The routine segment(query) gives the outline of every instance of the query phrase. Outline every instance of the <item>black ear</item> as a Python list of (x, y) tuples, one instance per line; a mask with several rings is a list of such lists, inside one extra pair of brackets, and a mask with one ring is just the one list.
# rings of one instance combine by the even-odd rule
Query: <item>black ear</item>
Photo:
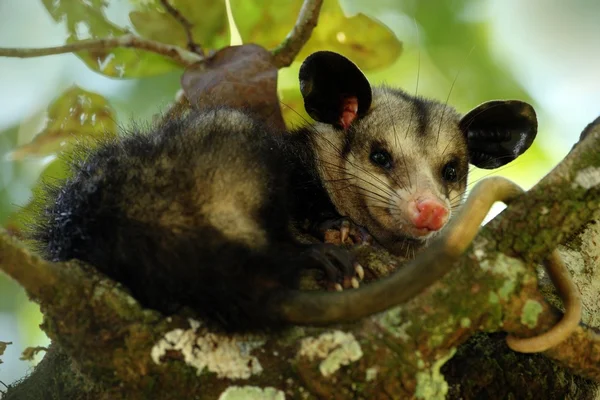
[(492, 101), (481, 104), (466, 114), (460, 121), (459, 126), (467, 139), (470, 163), (480, 168), (491, 169), (497, 168), (512, 161), (525, 152), (531, 145), (537, 134), (537, 123), (536, 114), (532, 106), (524, 102), (513, 100), (507, 101)]
[(312, 54), (303, 62), (299, 73), (300, 87), (307, 113), (315, 120), (333, 125), (346, 130), (351, 122), (364, 114), (369, 110), (372, 98), (371, 87), (367, 79), (357, 66), (342, 55), (328, 51), (320, 51)]

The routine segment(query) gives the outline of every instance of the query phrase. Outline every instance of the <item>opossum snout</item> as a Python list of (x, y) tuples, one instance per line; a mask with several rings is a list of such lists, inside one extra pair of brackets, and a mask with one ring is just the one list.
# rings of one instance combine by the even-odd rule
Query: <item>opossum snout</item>
[(414, 200), (409, 203), (409, 213), (411, 221), (414, 225), (415, 228), (430, 231), (439, 231), (447, 222), (449, 213), (448, 208), (444, 204), (437, 200), (432, 198), (426, 198), (421, 200)]

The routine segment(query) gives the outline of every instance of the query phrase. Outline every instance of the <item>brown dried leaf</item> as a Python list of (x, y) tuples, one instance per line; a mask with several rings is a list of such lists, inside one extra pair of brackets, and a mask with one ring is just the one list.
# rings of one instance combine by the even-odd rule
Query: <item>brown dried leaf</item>
[(218, 107), (227, 106), (246, 110), (254, 113), (270, 125), (280, 128), (285, 128), (277, 94), (277, 78), (278, 70), (271, 62), (272, 57), (269, 51), (260, 46), (253, 44), (238, 46), (232, 46), (221, 49), (212, 56), (201, 63), (188, 67), (182, 77), (182, 87), (187, 97), (192, 104), (201, 107)]
[[(7, 346), (12, 344), (12, 342), (4, 342), (0, 341), (0, 356), (3, 355), (4, 351), (5, 351)], [(2, 364), (3, 363), (1, 359), (0, 360), (0, 364)]]
[(20, 360), (27, 361), (33, 361), (33, 360), (37, 354), (41, 351), (48, 351), (48, 348), (40, 346), (36, 346), (38, 347), (28, 347), (24, 349), (20, 358)]

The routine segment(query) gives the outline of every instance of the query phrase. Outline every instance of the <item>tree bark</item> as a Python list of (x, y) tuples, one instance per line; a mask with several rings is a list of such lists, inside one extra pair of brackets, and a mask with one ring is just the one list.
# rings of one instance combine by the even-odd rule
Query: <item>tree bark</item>
[[(591, 328), (582, 324), (566, 341), (540, 355), (519, 355), (505, 348), (503, 332), (529, 337), (549, 329), (560, 317), (560, 311), (545, 298), (538, 286), (536, 267), (558, 244), (571, 238), (563, 252), (575, 250), (582, 263), (568, 262), (580, 280), (588, 276), (592, 290), (584, 289), (584, 304), (591, 305), (598, 294), (592, 280), (598, 273), (598, 211), (600, 207), (600, 119), (590, 126), (568, 156), (544, 179), (485, 227), (451, 272), (408, 303), (350, 325), (321, 328), (292, 328), (281, 334), (241, 335), (227, 336), (211, 332), (185, 314), (165, 318), (155, 312), (144, 309), (119, 286), (89, 267), (77, 263), (51, 264), (26, 254), (20, 245), (3, 231), (0, 237), (0, 267), (20, 283), (40, 305), (45, 318), (42, 327), (53, 341), (52, 349), (29, 377), (9, 388), (5, 399), (51, 398), (178, 399), (284, 398), (379, 399), (402, 398), (474, 398), (486, 394), (491, 398), (563, 398), (568, 395), (590, 399), (600, 378), (600, 336)], [(384, 251), (364, 246), (353, 249), (374, 278), (385, 274), (400, 263)], [(593, 310), (588, 307), (585, 322), (595, 325)]]

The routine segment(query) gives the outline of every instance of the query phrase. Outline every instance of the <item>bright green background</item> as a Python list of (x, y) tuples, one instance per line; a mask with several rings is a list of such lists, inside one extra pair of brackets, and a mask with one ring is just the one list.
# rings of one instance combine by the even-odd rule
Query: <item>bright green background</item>
[[(404, 43), (402, 56), (391, 64), (397, 49), (385, 30), (363, 19), (347, 22), (335, 17), (338, 4), (326, 0), (321, 31), (343, 31), (345, 39), (356, 44), (357, 52), (348, 54), (366, 70), (371, 81), (400, 86), (413, 93), (418, 82), (418, 94), (445, 100), (464, 112), (484, 101), (496, 98), (518, 98), (532, 102), (538, 111), (540, 129), (537, 142), (527, 155), (498, 172), (529, 188), (568, 152), (583, 127), (600, 113), (600, 8), (598, 1), (524, 0), (343, 0), (341, 4), (347, 15), (361, 11), (383, 22)], [(43, 124), (44, 110), (61, 92), (75, 83), (84, 89), (104, 95), (116, 111), (117, 122), (126, 125), (131, 118), (145, 120), (167, 106), (178, 89), (180, 72), (169, 62), (153, 55), (129, 59), (132, 65), (125, 70), (126, 75), (148, 77), (136, 80), (110, 79), (90, 71), (74, 54), (34, 59), (0, 59), (0, 224), (4, 224), (9, 215), (28, 200), (31, 188), (44, 166), (38, 160), (8, 161), (5, 155), (17, 146), (29, 142)], [(43, 47), (83, 38), (89, 33), (101, 36), (110, 33), (119, 34), (125, 25), (157, 39), (185, 45), (185, 39), (169, 21), (156, 12), (158, 1), (130, 1), (138, 6), (129, 21), (127, 2), (108, 2), (107, 21), (80, 4), (76, 13), (63, 20), (69, 5), (83, 2), (46, 0), (42, 1), (1, 0), (0, 5), (0, 47)], [(47, 344), (47, 340), (37, 326), (41, 321), (38, 306), (28, 301), (22, 290), (0, 272), (0, 341), (12, 341), (0, 365), (0, 380), (9, 383), (22, 376), (31, 364), (17, 360), (23, 348)], [(280, 1), (232, 0), (234, 15), (244, 39), (257, 41), (270, 47), (279, 42), (293, 24), (297, 8), (285, 6)], [(186, 12), (197, 19), (196, 37), (205, 45), (221, 46), (228, 41), (223, 1), (205, 1), (201, 13)], [(296, 80), (298, 63), (281, 72), (279, 84), (283, 102), (300, 111), (301, 105), (294, 96), (297, 92)], [(322, 48), (337, 49), (338, 43), (329, 41), (325, 33), (317, 35), (307, 51)], [(109, 64), (103, 72), (117, 76), (122, 73), (117, 64)], [(177, 4), (187, 8), (188, 0), (177, 0)], [(96, 66), (93, 58), (84, 59), (89, 65)], [(474, 170), (474, 179), (485, 174)], [(51, 16), (43, 4), (53, 11)], [(53, 19), (64, 21), (57, 25)]]

